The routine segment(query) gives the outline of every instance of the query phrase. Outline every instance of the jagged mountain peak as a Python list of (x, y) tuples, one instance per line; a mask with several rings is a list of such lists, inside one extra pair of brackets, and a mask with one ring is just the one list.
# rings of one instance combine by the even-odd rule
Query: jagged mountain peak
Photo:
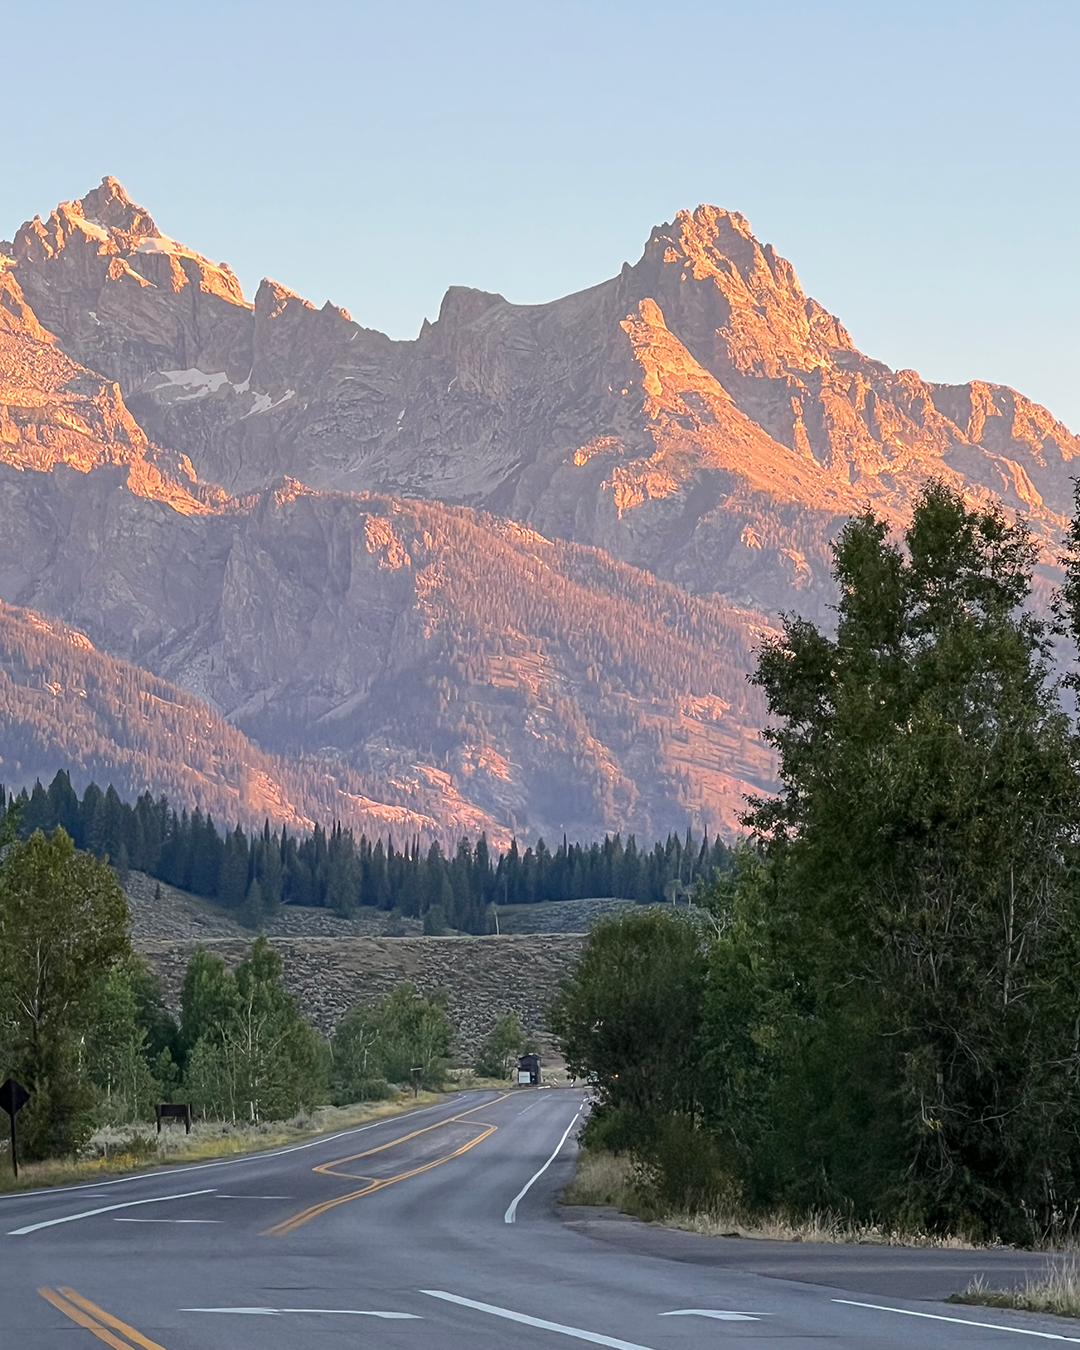
[(265, 279), (248, 307), (233, 276), (162, 236), (148, 214), (133, 204), (115, 178), (19, 233), (15, 270), (28, 306), (69, 356), (117, 381), (130, 409), (154, 442), (189, 456), (201, 478), (246, 494), (285, 474), (318, 488), (377, 489), (480, 506), (531, 524), (544, 534), (593, 543), (685, 586), (768, 608), (829, 602), (827, 538), (844, 515), (866, 501), (899, 521), (925, 477), (935, 473), (976, 496), (994, 492), (1037, 517), (1050, 540), (1069, 504), (1071, 467), (1080, 445), (1049, 413), (1001, 386), (939, 386), (861, 354), (837, 317), (805, 292), (791, 263), (756, 235), (742, 213), (706, 203), (652, 229), (638, 262), (598, 285), (547, 304), (518, 305), (480, 289), (452, 285), (416, 342), (398, 342), (361, 326), (330, 302), (320, 309), (282, 283)]
[(146, 210), (132, 202), (122, 185), (114, 176), (104, 176), (99, 186), (85, 195), (78, 203), (87, 219), (110, 229), (126, 233), (135, 237), (159, 237), (161, 233), (152, 218)]

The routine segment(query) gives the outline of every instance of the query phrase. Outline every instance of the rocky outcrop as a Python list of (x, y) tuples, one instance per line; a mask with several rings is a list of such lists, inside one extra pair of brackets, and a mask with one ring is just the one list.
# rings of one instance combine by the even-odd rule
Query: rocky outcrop
[(862, 355), (837, 319), (804, 294), (791, 264), (757, 241), (740, 214), (703, 206), (653, 230), (639, 262), (592, 289), (544, 305), (517, 306), (494, 294), (451, 287), (436, 318), (411, 342), (393, 342), (328, 304), (320, 310), (276, 283), (264, 282), (249, 309), (231, 273), (167, 239), (112, 179), (95, 192), (21, 228), (15, 239), (16, 272), (35, 315), (72, 357), (118, 381), (135, 418), (156, 443), (188, 456), (200, 477), (245, 493), (285, 473), (317, 488), (383, 491), (478, 506), (520, 520), (544, 534), (592, 544), (698, 593), (721, 592), (736, 603), (822, 614), (830, 599), (828, 542), (845, 516), (867, 504), (898, 520), (929, 473), (944, 477), (978, 499), (992, 493), (1029, 515), (1050, 540), (1068, 509), (1077, 440), (1045, 410), (1000, 385), (937, 386)]
[(233, 274), (226, 265), (218, 265), (162, 234), (146, 211), (130, 202), (116, 179), (108, 178), (79, 201), (63, 202), (43, 222), (38, 215), (15, 232), (12, 249), (18, 277), (27, 301), (44, 328), (59, 336), (65, 351), (74, 359), (118, 382), (125, 394), (161, 371), (219, 370), (241, 381), (251, 367), (252, 313)]

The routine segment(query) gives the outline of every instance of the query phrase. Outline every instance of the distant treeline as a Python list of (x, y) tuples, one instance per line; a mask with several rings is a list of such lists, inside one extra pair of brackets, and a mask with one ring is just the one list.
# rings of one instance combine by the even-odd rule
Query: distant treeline
[(424, 853), (415, 839), (399, 850), (391, 839), (371, 841), (335, 824), (329, 830), (317, 825), (310, 836), (290, 835), (285, 827), (248, 834), (239, 826), (222, 834), (211, 817), (198, 811), (176, 813), (165, 797), (140, 796), (133, 807), (110, 786), (105, 792), (91, 782), (80, 800), (66, 771), (59, 771), (47, 789), (37, 782), (32, 793), (11, 797), (0, 787), (0, 810), (18, 807), (20, 835), (62, 826), (78, 847), (110, 861), (122, 875), (131, 868), (235, 910), (252, 927), (282, 904), (325, 907), (347, 916), (363, 905), (424, 919), (425, 931), (438, 933), (447, 927), (476, 934), (491, 930), (491, 904), (514, 904), (613, 895), (646, 903), (664, 902), (673, 892), (730, 867), (730, 854), (723, 842), (672, 835), (649, 851), (640, 851), (632, 835), (624, 842), (618, 833), (588, 845), (561, 843), (553, 853), (541, 840), (521, 853), (515, 840), (506, 852), (493, 855), (483, 834), (475, 843), (463, 838), (451, 858), (435, 843)]

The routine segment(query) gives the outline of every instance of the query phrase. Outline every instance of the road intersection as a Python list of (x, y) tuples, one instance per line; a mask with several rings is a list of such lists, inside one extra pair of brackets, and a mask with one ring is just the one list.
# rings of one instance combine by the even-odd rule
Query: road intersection
[[(775, 1244), (719, 1243), (610, 1219), (610, 1233), (591, 1221), (565, 1223), (552, 1204), (570, 1174), (585, 1094), (573, 1088), (463, 1093), (438, 1105), (290, 1147), (77, 1186), (0, 1197), (0, 1344), (12, 1350), (72, 1350), (102, 1342), (117, 1350), (266, 1350), (355, 1346), (405, 1350), (490, 1350), (507, 1346), (557, 1349), (574, 1341), (622, 1350), (683, 1350), (732, 1344), (763, 1349), (979, 1350), (1053, 1342), (1080, 1344), (1080, 1328), (1052, 1319), (946, 1305), (923, 1297), (880, 1297), (880, 1272), (892, 1258), (902, 1269), (915, 1270), (905, 1250), (834, 1248), (831, 1253), (792, 1250), (782, 1275), (767, 1273)], [(940, 1253), (949, 1280), (975, 1268), (992, 1270), (1001, 1253)], [(935, 1256), (917, 1253), (932, 1275)]]

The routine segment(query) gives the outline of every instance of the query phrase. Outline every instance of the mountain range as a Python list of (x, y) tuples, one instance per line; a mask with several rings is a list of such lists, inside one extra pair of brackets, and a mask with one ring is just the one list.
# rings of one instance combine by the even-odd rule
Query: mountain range
[[(704, 206), (653, 229), (640, 260), (593, 288), (543, 305), (517, 306), (496, 295), (454, 286), (414, 341), (395, 341), (265, 279), (250, 303), (231, 270), (168, 238), (113, 178), (23, 225), (0, 248), (0, 598), (7, 602), (0, 631), (60, 620), (128, 669), (185, 691), (275, 767), (283, 818), (319, 810), (368, 828), (379, 805), (418, 832), (590, 836), (616, 827), (647, 837), (690, 823), (731, 834), (745, 793), (768, 791), (774, 769), (759, 735), (765, 707), (747, 679), (755, 646), (784, 609), (826, 618), (832, 601), (829, 543), (846, 517), (868, 505), (898, 523), (928, 475), (942, 477), (976, 501), (995, 495), (1030, 519), (1049, 566), (1070, 505), (1072, 467), (1080, 442), (1044, 409), (1003, 385), (936, 385), (863, 356), (838, 320), (803, 292), (791, 264), (755, 239), (742, 215)], [(11, 750), (34, 714), (25, 699), (0, 724), (0, 775), (10, 783), (67, 763)], [(2, 640), (0, 666), (22, 688), (39, 678)], [(250, 817), (267, 808), (241, 786), (217, 807)], [(186, 803), (209, 805), (212, 774), (174, 789)], [(134, 776), (156, 790), (160, 771), (145, 764)], [(129, 750), (119, 719), (115, 755)]]

